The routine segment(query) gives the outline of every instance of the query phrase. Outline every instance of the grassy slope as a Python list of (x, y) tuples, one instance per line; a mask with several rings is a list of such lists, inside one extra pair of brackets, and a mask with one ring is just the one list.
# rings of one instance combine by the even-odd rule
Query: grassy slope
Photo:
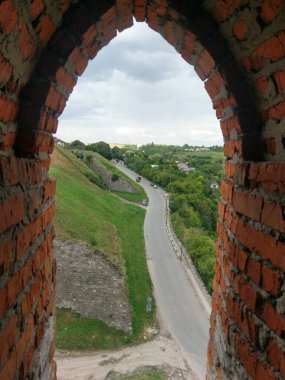
[[(122, 336), (119, 340), (122, 344), (129, 340), (136, 341), (143, 334), (145, 327), (154, 323), (154, 312), (146, 313), (146, 298), (152, 295), (152, 288), (146, 264), (145, 256), (143, 230), (144, 212), (142, 208), (124, 202), (105, 191), (103, 191), (91, 183), (63, 156), (59, 152), (55, 152), (50, 172), (51, 176), (57, 178), (57, 211), (55, 221), (57, 232), (67, 238), (86, 241), (94, 245), (125, 273), (128, 287), (131, 307), (134, 336), (127, 339)], [(64, 312), (59, 316), (57, 345), (62, 348), (61, 339), (65, 341), (64, 348), (83, 348), (79, 340), (86, 341), (88, 335), (92, 337), (89, 330), (83, 329), (87, 319)], [(81, 328), (81, 332), (76, 339), (72, 338), (69, 343), (66, 343), (66, 335), (70, 335), (70, 325), (75, 332), (74, 323)], [(95, 343), (100, 340), (96, 338), (93, 344), (87, 343), (85, 348), (106, 348)], [(117, 337), (113, 342), (109, 342), (109, 347), (117, 347), (119, 343)], [(64, 318), (69, 326), (60, 323)]]

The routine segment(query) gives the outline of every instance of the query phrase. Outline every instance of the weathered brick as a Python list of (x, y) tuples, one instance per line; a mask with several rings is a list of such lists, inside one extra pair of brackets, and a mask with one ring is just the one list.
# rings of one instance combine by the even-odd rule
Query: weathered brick
[(36, 28), (36, 32), (39, 36), (40, 40), (41, 40), (42, 44), (46, 45), (47, 43), (51, 38), (56, 29), (56, 28), (50, 17), (47, 15), (43, 17), (42, 17)]
[(18, 20), (18, 15), (15, 7), (12, 0), (7, 0), (6, 1), (2, 1), (0, 5), (0, 31), (1, 31), (6, 35), (10, 34), (15, 27)]
[(262, 287), (268, 292), (276, 296), (280, 291), (283, 282), (282, 281), (282, 277), (279, 272), (273, 270), (264, 264), (262, 267)]
[(27, 131), (23, 129), (19, 129), (16, 149), (21, 152), (32, 153), (36, 153), (45, 152), (51, 154), (54, 148), (54, 141), (52, 135), (45, 133), (41, 133), (37, 131), (33, 131), (31, 130)]
[(2, 201), (0, 204), (0, 213), (1, 217), (0, 222), (0, 233), (4, 232), (6, 230), (12, 226), (18, 223), (23, 219), (25, 211), (24, 206), (24, 198), (23, 194), (20, 194), (16, 196), (7, 200)]
[(13, 69), (11, 64), (2, 56), (0, 54), (0, 87), (4, 86), (11, 78)]
[(234, 24), (233, 28), (233, 32), (237, 39), (240, 40), (244, 40), (246, 36), (248, 30), (248, 26), (247, 25), (243, 20), (240, 20)]
[(38, 17), (44, 10), (45, 6), (43, 2), (43, 0), (32, 0), (31, 3), (31, 13), (32, 19), (34, 19)]
[(82, 75), (87, 66), (88, 62), (88, 59), (85, 58), (82, 53), (78, 47), (77, 46), (71, 54), (70, 53), (69, 59), (72, 63), (74, 65), (75, 73), (80, 76), (81, 75)]
[(14, 343), (18, 334), (17, 327), (18, 319), (16, 315), (15, 314), (11, 316), (11, 317), (0, 336), (0, 348), (1, 346), (0, 354), (0, 363), (2, 364), (4, 359), (8, 357), (8, 354)]
[(9, 98), (4, 95), (0, 95), (0, 121), (5, 122), (12, 121), (15, 119), (18, 109), (18, 105), (13, 99)]
[(238, 191), (236, 190), (233, 195), (233, 205), (236, 211), (237, 212), (249, 217), (258, 221), (260, 220), (263, 203), (263, 198), (259, 196), (254, 195), (244, 192)]
[(19, 48), (24, 59), (30, 60), (30, 59), (34, 58), (35, 55), (37, 50), (36, 45), (26, 23), (22, 23), (19, 27)]
[(265, 201), (264, 204), (262, 211), (261, 220), (265, 225), (269, 226), (278, 230), (278, 231), (285, 232), (285, 217), (284, 219), (285, 206), (283, 206), (279, 203), (267, 201)]
[(274, 72), (273, 77), (275, 82), (277, 86), (278, 91), (280, 92), (284, 92), (285, 90), (285, 71), (279, 71), (275, 73)]
[(264, 0), (261, 5), (260, 16), (265, 23), (268, 24), (272, 22), (277, 16), (279, 14), (281, 3), (282, 5), (282, 0)]
[(11, 240), (7, 240), (0, 243), (0, 274), (2, 271), (4, 272), (9, 268), (13, 260), (13, 245)]

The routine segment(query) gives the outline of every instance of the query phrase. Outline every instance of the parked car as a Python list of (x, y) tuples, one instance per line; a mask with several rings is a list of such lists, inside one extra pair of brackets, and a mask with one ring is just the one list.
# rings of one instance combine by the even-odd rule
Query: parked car
[(150, 186), (154, 186), (154, 184), (152, 183), (150, 183)]
[(141, 177), (139, 175), (136, 179), (136, 182), (140, 182), (141, 181)]
[(155, 183), (153, 186), (156, 190), (157, 186)]
[(141, 204), (144, 206), (148, 206), (149, 201), (147, 200), (149, 199), (143, 199)]

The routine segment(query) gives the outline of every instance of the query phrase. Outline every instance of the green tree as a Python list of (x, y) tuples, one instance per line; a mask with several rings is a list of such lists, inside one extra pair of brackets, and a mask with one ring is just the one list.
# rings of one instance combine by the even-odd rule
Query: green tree
[(107, 159), (112, 159), (112, 152), (110, 146), (105, 142), (101, 141), (99, 142), (93, 143), (86, 146), (86, 150), (93, 151), (98, 153)]

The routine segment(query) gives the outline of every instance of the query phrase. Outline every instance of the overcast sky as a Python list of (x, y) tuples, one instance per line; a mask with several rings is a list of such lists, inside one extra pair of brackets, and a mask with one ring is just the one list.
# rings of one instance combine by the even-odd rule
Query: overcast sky
[(144, 144), (148, 143), (203, 145), (208, 146), (216, 144), (222, 145), (222, 134), (208, 95), (205, 90), (202, 82), (194, 71), (193, 67), (186, 63), (173, 48), (157, 33), (152, 30), (144, 23), (139, 23), (121, 33), (106, 46), (88, 66), (70, 97), (65, 110), (59, 121), (59, 127), (56, 136), (68, 142), (78, 139), (86, 143), (101, 141), (112, 143)]

